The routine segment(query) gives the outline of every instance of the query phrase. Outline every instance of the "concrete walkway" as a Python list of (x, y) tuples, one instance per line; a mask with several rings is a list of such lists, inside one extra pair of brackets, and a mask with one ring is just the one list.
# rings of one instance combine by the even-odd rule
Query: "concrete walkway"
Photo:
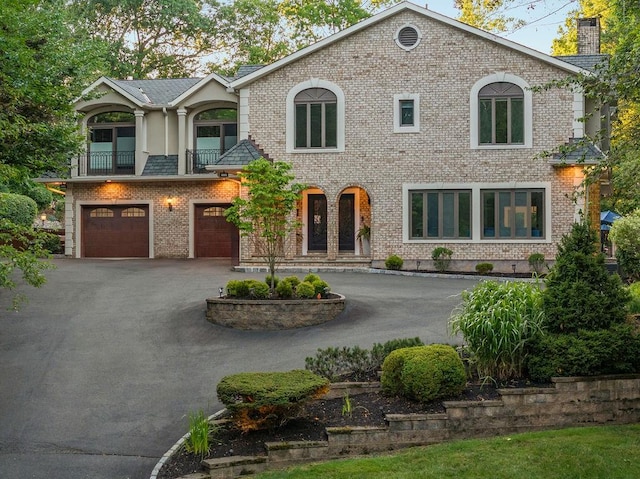
[(20, 288), (30, 299), (18, 313), (9, 311), (10, 293), (0, 292), (0, 477), (63, 479), (147, 479), (158, 459), (187, 430), (187, 413), (201, 409), (209, 414), (221, 408), (216, 396), (216, 384), (225, 375), (246, 371), (281, 371), (304, 367), (304, 357), (313, 356), (318, 348), (359, 345), (363, 347), (397, 338), (419, 336), (424, 342), (456, 342), (447, 335), (446, 323), (451, 311), (460, 302), (459, 292), (474, 286), (474, 279), (450, 279), (358, 273), (321, 273), (322, 278), (348, 299), (345, 312), (331, 323), (298, 330), (270, 332), (249, 332), (226, 329), (206, 322), (204, 298), (214, 295), (229, 280), (250, 277), (263, 279), (264, 274), (231, 272), (227, 263), (211, 260), (88, 260), (57, 259), (56, 269), (47, 273), (48, 283), (40, 289)]

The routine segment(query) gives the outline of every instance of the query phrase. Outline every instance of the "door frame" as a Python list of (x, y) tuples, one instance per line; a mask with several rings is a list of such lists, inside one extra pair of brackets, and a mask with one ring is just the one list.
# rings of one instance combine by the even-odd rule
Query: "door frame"
[[(331, 210), (330, 205), (335, 206), (334, 210), (337, 211), (340, 196), (345, 193), (350, 194), (354, 194), (354, 209), (355, 231), (360, 227), (360, 203), (361, 191), (364, 191), (359, 187), (347, 187), (340, 191), (336, 198), (332, 199), (322, 190), (318, 188), (310, 188), (302, 192), (302, 212), (301, 217), (302, 225), (301, 227), (303, 240), (302, 243), (302, 255), (305, 256), (309, 255), (308, 242), (308, 207), (309, 209), (308, 195), (324, 194), (327, 200), (328, 211)], [(359, 242), (355, 240), (355, 255), (361, 254)], [(328, 212), (327, 223), (331, 220), (338, 221), (338, 217), (330, 217)], [(327, 239), (328, 244), (331, 244), (330, 238)], [(336, 249), (337, 247), (337, 237), (336, 239)]]

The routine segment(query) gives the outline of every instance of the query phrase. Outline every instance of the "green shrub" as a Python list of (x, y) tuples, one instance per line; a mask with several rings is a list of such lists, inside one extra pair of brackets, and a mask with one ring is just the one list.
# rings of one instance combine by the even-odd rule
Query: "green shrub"
[(8, 220), (17, 225), (27, 227), (32, 227), (37, 214), (37, 205), (35, 201), (27, 196), (10, 193), (0, 193), (0, 217)]
[(436, 247), (432, 252), (432, 261), (433, 259), (435, 269), (440, 272), (444, 272), (448, 270), (451, 260), (451, 256), (453, 255), (453, 251), (445, 247)]
[(270, 295), (270, 289), (268, 285), (264, 282), (252, 279), (244, 280), (248, 288), (248, 297), (256, 299), (268, 299)]
[(246, 298), (249, 294), (249, 288), (247, 283), (243, 280), (229, 280), (226, 286), (227, 294), (230, 297), (241, 298)]
[(573, 334), (550, 334), (542, 336), (534, 343), (532, 353), (528, 361), (529, 377), (536, 381), (549, 381), (552, 376), (589, 376), (607, 374), (636, 373), (640, 371), (640, 338), (631, 324), (617, 324), (608, 329), (591, 331), (581, 330)]
[(317, 280), (312, 283), (316, 296), (319, 294), (324, 298), (326, 298), (328, 293), (330, 292), (330, 288), (329, 284), (325, 281), (321, 280)]
[(640, 314), (640, 282), (636, 282), (629, 285), (628, 290), (630, 294), (631, 299), (629, 303), (629, 312), (632, 314)]
[(630, 214), (620, 218), (614, 222), (609, 233), (609, 238), (616, 244), (616, 257), (618, 264), (622, 270), (624, 275), (633, 281), (640, 281), (640, 208)]
[(333, 382), (339, 380), (347, 375), (351, 375), (356, 380), (362, 380), (366, 378), (371, 369), (369, 361), (369, 352), (357, 346), (353, 347), (331, 347), (324, 349), (318, 349), (315, 357), (309, 357), (305, 358), (305, 368), (313, 372), (318, 375), (326, 378)]
[(423, 345), (422, 341), (418, 338), (390, 340), (383, 344), (375, 343), (370, 351), (357, 346), (351, 347), (319, 349), (314, 357), (305, 357), (305, 368), (332, 381), (338, 380), (348, 375), (356, 381), (369, 379), (375, 372), (379, 371), (386, 357), (394, 350), (405, 347)]
[(289, 282), (293, 288), (294, 290), (301, 281), (300, 280), (297, 276), (289, 276), (285, 278), (284, 277), (283, 281)]
[(416, 337), (414, 338), (405, 338), (389, 340), (383, 344), (378, 343), (374, 343), (370, 352), (370, 360), (372, 371), (379, 371), (382, 367), (382, 365), (387, 356), (393, 351), (398, 349), (424, 345), (420, 338)]
[(39, 210), (42, 210), (50, 207), (53, 200), (53, 194), (42, 185), (37, 184), (33, 184), (28, 187), (24, 193), (25, 195), (29, 197), (35, 201)]
[[(277, 288), (278, 285), (280, 281), (280, 279), (276, 276), (274, 274), (273, 279), (273, 285), (274, 289)], [(265, 283), (271, 288), (272, 277), (271, 275), (267, 275), (265, 278)]]
[(461, 358), (453, 347), (446, 345), (435, 344), (433, 345), (423, 346), (416, 350), (405, 359), (401, 374), (401, 381), (405, 397), (421, 402), (427, 402), (461, 394), (466, 385), (466, 373)]
[(528, 345), (541, 331), (544, 315), (541, 305), (541, 293), (538, 286), (529, 283), (513, 282), (499, 283), (495, 281), (482, 281), (470, 291), (462, 291), (463, 304), (453, 311), (449, 324), (452, 334), (461, 333), (481, 377), (490, 377), (496, 380), (503, 380), (522, 376), (528, 350)]
[(61, 241), (59, 236), (55, 234), (45, 232), (43, 238), (43, 247), (52, 254), (63, 254), (62, 246)]
[(563, 236), (555, 262), (545, 280), (545, 288), (542, 293), (543, 307), (545, 314), (545, 327), (552, 333), (564, 333), (575, 332), (581, 329), (595, 330), (600, 329), (607, 329), (610, 325), (623, 323), (626, 318), (626, 306), (629, 299), (629, 293), (624, 287), (618, 275), (610, 275), (606, 268), (603, 255), (596, 252), (595, 234), (586, 224), (575, 224), (570, 234)]
[(316, 281), (317, 281), (321, 280), (320, 276), (316, 274), (312, 273), (308, 273), (303, 279), (304, 282), (307, 282), (312, 284)]
[(382, 365), (381, 386), (384, 393), (390, 395), (401, 395), (405, 392), (402, 380), (402, 373), (405, 363), (412, 355), (421, 350), (425, 346), (417, 346), (413, 347), (396, 349), (387, 356)]
[(315, 297), (316, 295), (314, 286), (310, 282), (303, 281), (297, 285), (295, 290), (296, 296), (302, 299), (310, 299)]
[(397, 255), (393, 254), (388, 257), (385, 261), (385, 267), (390, 270), (401, 270), (401, 269), (403, 265), (403, 259)]
[(476, 272), (480, 273), (481, 274), (485, 274), (491, 272), (492, 272), (494, 267), (492, 263), (484, 262), (476, 264), (475, 268)]
[(287, 372), (250, 372), (237, 374), (224, 377), (217, 386), (217, 394), (218, 398), (230, 412), (232, 420), (242, 431), (280, 427), (293, 418), (297, 417), (306, 402), (311, 399), (319, 397), (326, 393), (329, 388), (329, 381), (307, 370), (295, 370)]
[(292, 284), (288, 281), (284, 280), (279, 282), (276, 288), (276, 292), (278, 296), (283, 299), (289, 299), (293, 297), (294, 290)]
[(533, 272), (538, 275), (542, 274), (546, 266), (544, 254), (540, 253), (533, 253), (529, 255), (528, 260), (529, 265)]

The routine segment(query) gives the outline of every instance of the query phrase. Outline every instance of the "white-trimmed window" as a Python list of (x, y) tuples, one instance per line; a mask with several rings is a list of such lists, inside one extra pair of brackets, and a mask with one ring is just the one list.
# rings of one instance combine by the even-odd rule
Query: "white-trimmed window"
[(437, 239), (442, 238), (471, 239), (471, 229), (472, 195), (471, 190), (410, 190), (409, 194), (410, 208), (410, 239)]
[(415, 133), (420, 131), (420, 99), (419, 94), (406, 94), (398, 94), (394, 95), (394, 133)]
[(537, 239), (545, 237), (545, 207), (545, 197), (543, 189), (503, 189), (491, 190), (481, 190), (482, 218), (482, 239)]
[(344, 94), (338, 86), (330, 82), (318, 79), (313, 79), (297, 85), (288, 92), (286, 111), (286, 141), (288, 153), (305, 152), (344, 152), (345, 144), (344, 126), (345, 106)]
[(532, 148), (533, 113), (532, 108), (532, 93), (528, 84), (522, 79), (514, 75), (506, 73), (496, 73), (480, 80), (471, 88), (470, 99), (471, 148)]

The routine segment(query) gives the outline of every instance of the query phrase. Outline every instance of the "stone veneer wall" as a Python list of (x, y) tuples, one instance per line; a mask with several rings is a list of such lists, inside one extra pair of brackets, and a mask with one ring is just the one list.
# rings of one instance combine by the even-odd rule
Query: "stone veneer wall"
[[(441, 414), (425, 414), (387, 415), (387, 426), (378, 428), (362, 427), (327, 428), (328, 441), (267, 443), (267, 456), (222, 458), (203, 461), (205, 472), (199, 478), (232, 478), (269, 469), (277, 469), (300, 463), (319, 461), (437, 443), (452, 440), (493, 436), (539, 430), (584, 426), (636, 423), (640, 421), (640, 375), (576, 378), (553, 378), (553, 387), (499, 390), (502, 396), (501, 400), (477, 401), (445, 401), (446, 412)], [(346, 383), (339, 388), (348, 388), (351, 396), (372, 389), (368, 387), (351, 387)], [(340, 397), (334, 390), (334, 397)]]
[[(297, 181), (322, 189), (327, 196), (329, 220), (328, 258), (337, 247), (337, 202), (341, 191), (350, 186), (360, 186), (370, 194), (372, 213), (372, 260), (383, 260), (393, 252), (407, 259), (429, 258), (433, 247), (443, 245), (453, 249), (456, 259), (523, 261), (532, 253), (539, 252), (553, 259), (560, 236), (568, 231), (577, 213), (570, 197), (576, 182), (577, 168), (553, 168), (546, 160), (534, 158), (540, 151), (553, 149), (573, 136), (573, 93), (553, 88), (533, 95), (533, 148), (470, 149), (470, 90), (477, 81), (496, 72), (506, 72), (519, 76), (531, 85), (539, 85), (564, 77), (567, 73), (536, 59), (410, 12), (404, 12), (331, 45), (280, 69), (248, 86), (249, 112), (249, 134), (273, 158), (292, 162)], [(402, 185), (408, 183), (440, 183), (495, 183), (550, 182), (552, 229), (546, 233), (549, 241), (402, 243), (403, 220)], [(287, 153), (285, 138), (287, 128), (285, 114), (287, 93), (293, 86), (313, 78), (329, 81), (339, 86), (345, 94), (345, 126), (346, 149), (341, 153)], [(421, 133), (393, 133), (393, 94), (420, 94)], [(424, 36), (416, 49), (407, 52), (400, 49), (393, 40), (395, 32), (406, 23), (416, 25)]]

